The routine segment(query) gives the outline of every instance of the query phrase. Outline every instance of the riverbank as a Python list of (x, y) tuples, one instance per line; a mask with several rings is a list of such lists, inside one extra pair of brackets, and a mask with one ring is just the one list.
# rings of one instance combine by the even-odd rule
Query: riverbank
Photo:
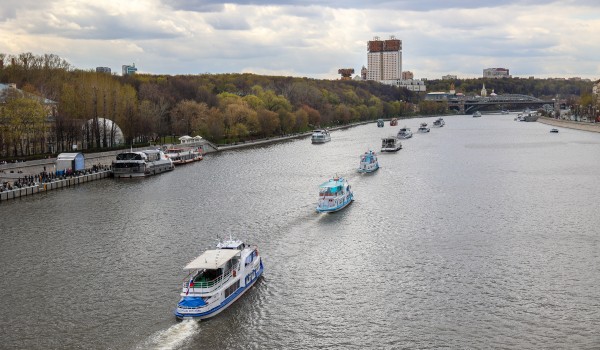
[(539, 117), (537, 121), (544, 124), (560, 127), (585, 131), (594, 132), (600, 133), (600, 123), (579, 122), (575, 121), (563, 120), (551, 118), (543, 117)]

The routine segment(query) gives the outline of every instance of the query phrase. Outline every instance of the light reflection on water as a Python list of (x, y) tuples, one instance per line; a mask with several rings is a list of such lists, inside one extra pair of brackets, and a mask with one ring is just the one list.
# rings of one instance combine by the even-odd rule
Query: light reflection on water
[[(356, 348), (594, 348), (600, 344), (599, 282), (598, 193), (600, 134), (561, 129), (559, 134), (549, 134), (550, 127), (539, 123), (517, 123), (508, 115), (473, 119), (469, 116), (446, 117), (447, 126), (404, 141), (401, 152), (378, 155), (382, 168), (374, 174), (357, 174), (359, 155), (369, 149), (379, 150), (380, 138), (395, 133), (404, 124), (415, 129), (422, 120), (408, 120), (397, 127), (378, 128), (373, 124), (332, 132), (332, 142), (313, 146), (308, 139), (209, 155), (202, 162), (178, 168), (174, 172), (139, 180), (105, 180), (2, 204), (0, 295), (0, 337), (7, 348), (160, 348), (164, 349), (243, 348), (257, 349)], [(214, 319), (194, 325), (176, 323), (172, 315), (186, 263), (229, 233), (259, 246), (265, 265), (265, 277), (234, 305)], [(343, 211), (325, 216), (314, 212), (319, 184), (335, 174), (348, 178), (357, 200)]]

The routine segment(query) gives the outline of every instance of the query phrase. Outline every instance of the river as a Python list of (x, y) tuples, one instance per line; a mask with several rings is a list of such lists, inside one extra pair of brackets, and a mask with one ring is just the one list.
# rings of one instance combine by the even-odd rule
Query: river
[[(421, 121), (432, 123), (435, 118), (403, 120), (395, 127), (376, 128), (375, 123), (332, 132), (332, 142), (313, 146), (308, 138), (211, 154), (200, 162), (182, 166), (171, 172), (144, 179), (108, 179), (11, 201), (0, 203), (0, 349), (293, 349), (500, 348), (523, 349), (556, 348), (597, 349), (600, 345), (600, 180), (600, 134), (566, 129), (554, 135), (546, 124), (514, 122), (514, 115), (484, 115), (481, 119), (468, 116), (445, 116), (446, 126), (401, 142), (405, 148), (396, 153), (378, 155), (382, 168), (374, 174), (357, 174), (359, 155), (370, 148), (378, 151), (382, 137), (394, 134), (405, 124), (415, 132)], [(265, 268), (264, 277), (235, 304), (211, 320), (176, 322), (172, 312), (178, 300), (184, 265), (228, 235), (259, 245)], [(340, 213), (318, 215), (315, 210), (319, 184), (336, 174), (347, 178), (355, 193), (355, 202)]]

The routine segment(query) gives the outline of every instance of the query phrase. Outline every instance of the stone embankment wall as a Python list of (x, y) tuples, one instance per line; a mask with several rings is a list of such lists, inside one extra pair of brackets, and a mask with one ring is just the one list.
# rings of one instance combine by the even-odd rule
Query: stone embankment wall
[(578, 122), (544, 117), (540, 117), (537, 121), (541, 123), (554, 126), (567, 128), (580, 130), (594, 132), (600, 132), (600, 123)]

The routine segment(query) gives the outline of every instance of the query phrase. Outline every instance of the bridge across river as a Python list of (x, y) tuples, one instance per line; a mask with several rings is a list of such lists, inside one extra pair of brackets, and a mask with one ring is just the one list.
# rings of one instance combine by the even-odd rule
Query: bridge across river
[(489, 107), (498, 107), (495, 109), (515, 109), (513, 108), (523, 109), (528, 108), (533, 109), (537, 109), (546, 105), (550, 106), (553, 110), (556, 109), (555, 102), (554, 100), (544, 100), (527, 95), (515, 94), (505, 94), (503, 95), (499, 95), (483, 97), (467, 97), (463, 96), (449, 97), (447, 100), (449, 109), (458, 111), (462, 114), (470, 114)]

